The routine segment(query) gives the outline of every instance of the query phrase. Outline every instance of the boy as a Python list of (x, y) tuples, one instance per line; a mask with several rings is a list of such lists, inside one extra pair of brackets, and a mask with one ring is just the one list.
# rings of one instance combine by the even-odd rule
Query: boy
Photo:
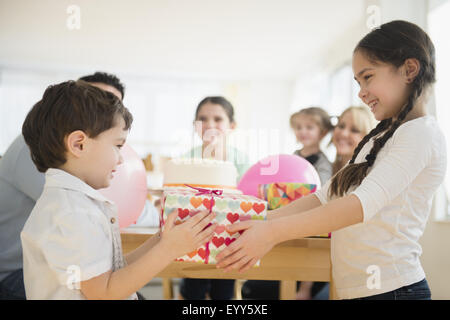
[(207, 226), (215, 216), (206, 212), (201, 212), (181, 225), (174, 226), (176, 214), (171, 215), (168, 220), (168, 227), (160, 237), (153, 237), (125, 257), (122, 254), (116, 207), (96, 190), (108, 187), (116, 169), (122, 162), (120, 150), (126, 140), (132, 121), (132, 116), (116, 96), (79, 80), (66, 82), (47, 88), (41, 101), (36, 103), (25, 119), (22, 130), (25, 141), (30, 149), (32, 159), (39, 171), (45, 172), (46, 182), (43, 192), (30, 215), (21, 234), (24, 265), (24, 279), (27, 299), (136, 299), (136, 291), (147, 283), (176, 257), (192, 251), (212, 238), (215, 225)]
[[(8, 148), (0, 164), (0, 219), (0, 260), (0, 299), (26, 299), (23, 278), (23, 262), (20, 235), (25, 223), (43, 190), (46, 175), (38, 171), (31, 159), (29, 149), (24, 140), (21, 133)], [(96, 72), (92, 74), (79, 78), (92, 85), (112, 93), (122, 101), (125, 93), (125, 87), (117, 76), (104, 72)]]

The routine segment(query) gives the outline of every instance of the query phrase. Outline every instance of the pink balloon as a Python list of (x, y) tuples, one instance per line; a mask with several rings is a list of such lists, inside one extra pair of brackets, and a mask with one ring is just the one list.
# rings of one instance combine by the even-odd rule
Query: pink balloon
[(261, 160), (248, 169), (239, 182), (237, 188), (247, 195), (252, 195), (258, 198), (258, 184), (281, 183), (286, 182), (316, 184), (319, 189), (321, 185), (319, 175), (313, 166), (305, 159), (296, 155), (281, 154), (267, 157)]
[(110, 185), (108, 188), (102, 189), (100, 191), (103, 195), (115, 203), (118, 209), (119, 227), (124, 228), (136, 222), (143, 210), (147, 196), (147, 188), (146, 171), (143, 162), (133, 149), (126, 144), (122, 147), (121, 152), (123, 159), (123, 163), (118, 166)]

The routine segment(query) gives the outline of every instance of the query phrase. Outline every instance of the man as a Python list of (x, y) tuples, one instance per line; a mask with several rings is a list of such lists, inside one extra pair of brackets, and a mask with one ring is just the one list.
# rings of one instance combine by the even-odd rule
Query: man
[[(0, 299), (26, 299), (23, 279), (22, 260), (22, 251), (20, 233), (37, 200), (41, 195), (45, 181), (45, 175), (39, 172), (32, 161), (29, 150), (22, 135), (19, 135), (9, 147), (0, 162), (0, 281)], [(112, 93), (122, 100), (124, 96), (124, 86), (116, 76), (101, 72), (90, 75), (79, 78), (101, 89)]]

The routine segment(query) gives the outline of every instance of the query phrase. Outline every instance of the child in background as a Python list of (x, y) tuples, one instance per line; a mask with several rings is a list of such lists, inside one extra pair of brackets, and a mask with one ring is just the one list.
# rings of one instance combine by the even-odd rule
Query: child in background
[(302, 149), (294, 151), (294, 154), (302, 157), (309, 161), (314, 167), (319, 175), (322, 186), (332, 177), (332, 165), (325, 155), (320, 149), (320, 142), (333, 128), (330, 119), (330, 117), (326, 111), (318, 107), (309, 107), (301, 110), (293, 114), (290, 119), (290, 125), (294, 132), (298, 142), (299, 142), (303, 145)]
[(226, 98), (219, 96), (211, 96), (203, 99), (198, 105), (195, 114), (194, 126), (196, 132), (202, 140), (202, 146), (195, 147), (182, 157), (189, 158), (198, 158), (213, 159), (232, 162), (236, 167), (238, 174), (238, 181), (249, 167), (249, 161), (247, 155), (234, 147), (227, 144), (227, 137), (230, 132), (236, 128), (236, 123), (234, 117), (234, 109), (232, 105)]
[(212, 238), (214, 225), (204, 229), (212, 220), (214, 215), (202, 211), (185, 223), (175, 226), (176, 213), (168, 217), (168, 226), (160, 236), (152, 237), (138, 248), (124, 257), (122, 253), (116, 206), (100, 194), (98, 189), (108, 187), (116, 169), (123, 161), (119, 150), (125, 143), (132, 121), (132, 116), (116, 96), (80, 80), (66, 82), (48, 87), (40, 101), (34, 105), (24, 121), (22, 133), (31, 153), (31, 158), (40, 172), (45, 172), (45, 186), (21, 233), (24, 280), (27, 299), (137, 299), (136, 291), (147, 283), (177, 257), (191, 251)]
[[(244, 153), (233, 147), (227, 145), (226, 139), (228, 134), (236, 127), (236, 123), (234, 119), (234, 109), (231, 103), (223, 97), (219, 96), (211, 96), (203, 99), (198, 105), (196, 110), (194, 123), (197, 134), (201, 137), (203, 142), (201, 146), (194, 148), (182, 157), (187, 158), (200, 158), (213, 159), (233, 162), (238, 172), (238, 181), (249, 167), (248, 158)], [(200, 300), (204, 299), (208, 296), (214, 300), (231, 300), (234, 296), (234, 290), (235, 280), (221, 279), (186, 279), (181, 279), (180, 290), (180, 298), (193, 300)]]
[[(444, 179), (447, 161), (445, 138), (434, 117), (427, 115), (426, 101), (436, 79), (435, 54), (434, 45), (426, 33), (417, 25), (404, 21), (392, 21), (374, 29), (359, 42), (353, 52), (352, 65), (354, 77), (360, 87), (359, 97), (370, 109), (380, 123), (361, 140), (349, 163), (336, 174), (324, 187), (313, 194), (299, 199), (279, 209), (265, 221), (246, 221), (226, 227), (228, 232), (246, 231), (234, 242), (217, 256), (218, 266), (227, 270), (238, 269), (244, 272), (252, 266), (276, 244), (286, 240), (332, 232), (331, 243), (332, 272), (337, 297), (341, 299), (394, 300), (431, 300), (431, 293), (420, 260), (422, 250), (419, 240), (423, 234), (432, 206), (433, 195)], [(372, 280), (368, 270), (381, 276)]]

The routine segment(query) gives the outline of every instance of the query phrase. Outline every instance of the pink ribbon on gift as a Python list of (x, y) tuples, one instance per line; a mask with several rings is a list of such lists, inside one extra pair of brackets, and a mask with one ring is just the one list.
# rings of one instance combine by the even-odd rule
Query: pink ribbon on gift
[[(211, 202), (209, 210), (209, 213), (213, 212), (212, 211), (214, 196), (220, 196), (223, 194), (223, 190), (213, 189), (208, 189), (196, 187), (194, 187), (186, 184), (184, 185), (199, 192), (196, 195), (206, 195), (210, 194), (211, 196)], [(210, 252), (209, 247), (209, 243), (208, 241), (205, 245), (206, 251), (205, 264), (209, 264), (208, 263)], [(210, 223), (205, 228), (209, 227), (212, 224)]]
[(213, 195), (221, 196), (223, 194), (223, 190), (214, 189), (216, 190), (214, 190), (196, 187), (194, 187), (186, 184), (184, 185), (195, 190), (200, 191), (195, 195), (202, 195), (211, 194), (213, 199)]

